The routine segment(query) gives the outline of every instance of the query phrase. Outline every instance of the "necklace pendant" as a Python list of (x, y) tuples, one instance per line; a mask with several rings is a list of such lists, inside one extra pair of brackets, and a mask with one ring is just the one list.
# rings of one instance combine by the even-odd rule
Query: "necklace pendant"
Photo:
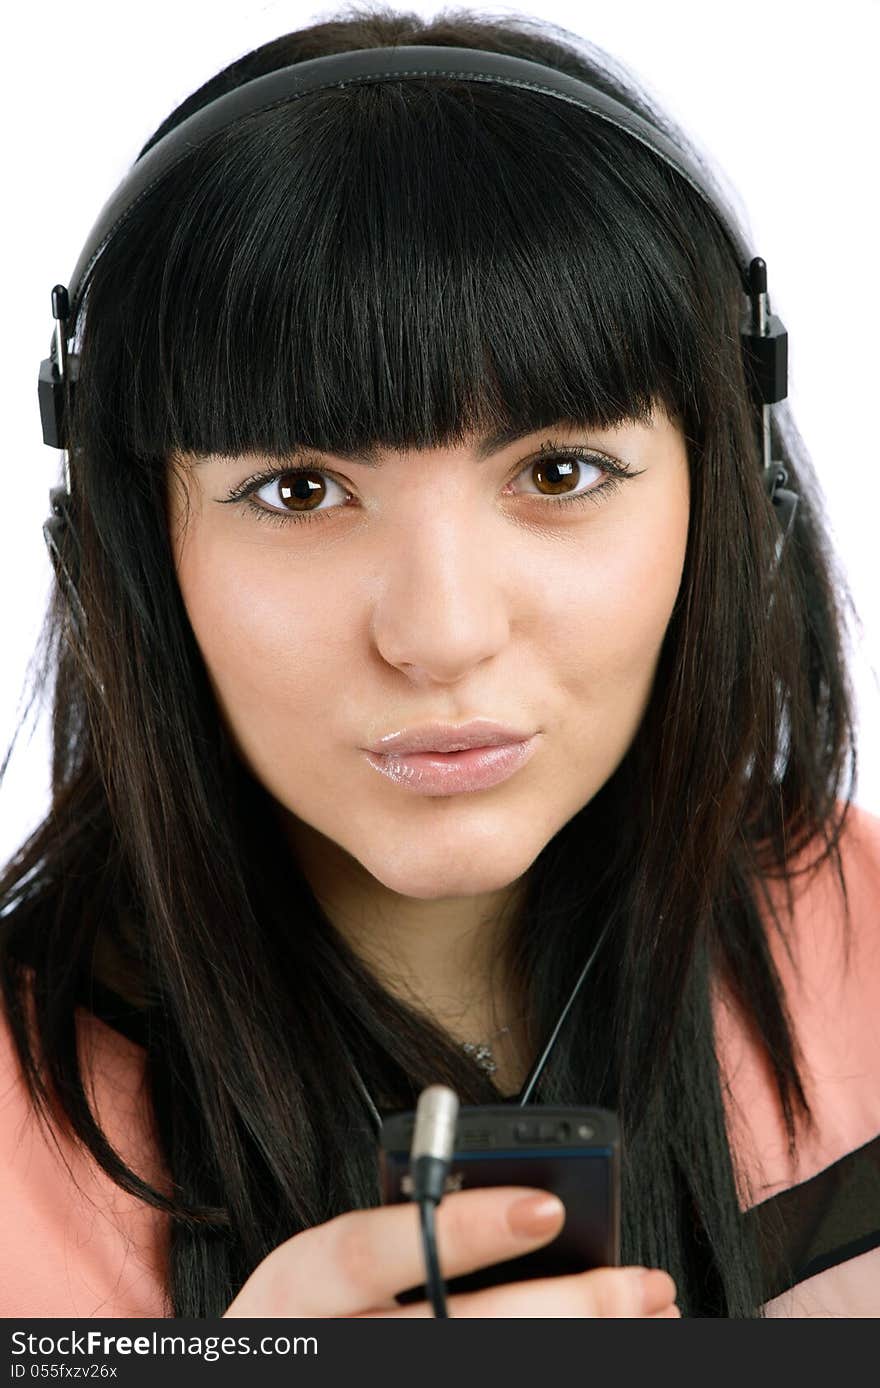
[(484, 1043), (477, 1044), (468, 1042), (463, 1044), (462, 1048), (486, 1074), (491, 1075), (497, 1071), (497, 1065), (490, 1047)]

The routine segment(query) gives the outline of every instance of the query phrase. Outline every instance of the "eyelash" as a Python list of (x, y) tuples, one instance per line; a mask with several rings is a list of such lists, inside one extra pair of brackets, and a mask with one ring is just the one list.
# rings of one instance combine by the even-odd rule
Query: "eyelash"
[[(517, 476), (539, 461), (553, 461), (558, 457), (568, 460), (572, 459), (596, 466), (605, 474), (605, 480), (599, 485), (573, 496), (541, 497), (537, 494), (530, 494), (534, 499), (543, 500), (552, 506), (569, 506), (590, 502), (598, 504), (619, 488), (623, 482), (640, 474), (617, 461), (575, 445), (564, 445), (551, 442), (542, 446), (537, 456), (523, 466)], [(345, 510), (346, 506), (334, 506), (322, 511), (287, 512), (273, 511), (248, 499), (267, 482), (301, 473), (314, 473), (335, 479), (327, 469), (305, 463), (266, 471), (247, 479), (230, 491), (223, 504), (246, 500), (248, 510), (259, 520), (281, 525), (319, 519), (330, 511)], [(343, 490), (347, 490), (340, 481), (336, 483)]]

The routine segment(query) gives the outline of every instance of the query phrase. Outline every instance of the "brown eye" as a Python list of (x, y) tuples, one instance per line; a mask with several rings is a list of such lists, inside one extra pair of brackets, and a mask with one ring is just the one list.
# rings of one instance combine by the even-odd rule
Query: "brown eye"
[(300, 516), (307, 518), (313, 513), (335, 509), (333, 491), (335, 487), (341, 501), (348, 495), (340, 485), (320, 469), (308, 468), (290, 470), (276, 475), (263, 483), (254, 493), (261, 505), (254, 508), (265, 513), (273, 513), (281, 519), (296, 518)]
[[(543, 509), (549, 514), (564, 507), (589, 504), (596, 505), (606, 499), (630, 477), (637, 476), (623, 463), (586, 450), (561, 448), (551, 445), (544, 448), (540, 457), (525, 465), (519, 475), (525, 478), (534, 490), (527, 489), (519, 494), (546, 500), (549, 504)], [(587, 473), (582, 476), (581, 467), (586, 467)], [(590, 468), (596, 475), (590, 478)]]
[[(525, 466), (518, 475), (528, 481), (524, 495), (549, 498), (558, 497), (563, 501), (569, 499), (574, 500), (600, 490), (594, 483), (609, 470), (600, 458), (581, 452), (574, 453), (553, 452), (549, 450)], [(596, 476), (590, 476), (590, 468)]]
[(322, 501), (326, 493), (325, 483), (314, 480), (322, 476), (318, 472), (301, 472), (297, 474), (286, 474), (277, 480), (278, 495), (285, 506), (293, 510), (313, 510)]
[(532, 481), (540, 488), (543, 495), (565, 495), (575, 487), (579, 480), (579, 463), (577, 459), (565, 458), (543, 458), (531, 465), (529, 474)]

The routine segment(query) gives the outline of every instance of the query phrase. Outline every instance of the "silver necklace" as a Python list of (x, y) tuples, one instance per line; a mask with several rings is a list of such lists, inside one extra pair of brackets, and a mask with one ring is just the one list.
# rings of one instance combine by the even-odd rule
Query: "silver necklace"
[(478, 1067), (490, 1076), (496, 1072), (498, 1067), (490, 1043), (502, 1035), (508, 1033), (512, 1024), (508, 1024), (484, 1041), (479, 1043), (467, 1042), (461, 1044), (461, 1049), (474, 1060)]

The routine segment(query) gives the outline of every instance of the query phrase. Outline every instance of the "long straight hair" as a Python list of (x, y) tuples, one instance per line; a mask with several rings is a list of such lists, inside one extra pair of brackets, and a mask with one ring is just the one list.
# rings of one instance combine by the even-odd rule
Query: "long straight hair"
[[(624, 1131), (622, 1259), (670, 1270), (684, 1315), (761, 1315), (761, 1250), (739, 1208), (712, 1025), (713, 988), (726, 987), (766, 1049), (792, 1144), (811, 1118), (800, 1076), (800, 1055), (757, 902), (768, 876), (788, 882), (790, 857), (814, 843), (816, 866), (831, 858), (846, 899), (838, 845), (856, 765), (840, 574), (824, 526), (821, 493), (787, 407), (774, 408), (773, 443), (803, 501), (772, 590), (775, 520), (761, 481), (758, 429), (739, 350), (739, 270), (709, 208), (648, 149), (604, 122), (540, 93), (451, 80), (359, 86), (313, 94), (256, 116), (192, 153), (154, 189), (103, 252), (92, 274), (78, 331), (81, 366), (72, 436), (73, 512), (84, 625), (78, 637), (57, 587), (46, 618), (35, 690), (52, 685), (52, 806), (0, 877), (0, 975), (6, 1011), (36, 1112), (77, 1137), (118, 1185), (170, 1216), (169, 1306), (176, 1317), (220, 1316), (260, 1260), (295, 1232), (379, 1200), (375, 1137), (351, 1061), (387, 1110), (411, 1107), (426, 1083), (449, 1082), (466, 1103), (498, 1102), (498, 1092), (443, 1028), (390, 993), (331, 926), (282, 837), (275, 804), (230, 746), (177, 583), (165, 517), (170, 458), (176, 449), (214, 452), (436, 448), (500, 423), (538, 429), (564, 418), (598, 428), (645, 419), (659, 402), (684, 428), (692, 479), (686, 562), (645, 715), (628, 751), (605, 784), (546, 845), (529, 870), (525, 908), (509, 929), (507, 965), (528, 996), (534, 1049), (543, 1041), (600, 929), (612, 922), (600, 959), (562, 1033), (537, 1098), (549, 1103), (598, 1103), (618, 1111)], [(689, 149), (686, 139), (606, 54), (548, 24), (451, 11), (433, 18), (357, 6), (256, 49), (210, 80), (170, 116), (149, 144), (219, 93), (283, 65), (348, 49), (419, 43), (485, 48), (536, 60), (592, 81)], [(114, 1152), (87, 1102), (75, 1041), (75, 1007), (90, 1004), (93, 951), (112, 942), (143, 1001), (150, 1094), (169, 1187), (154, 1189)]]

